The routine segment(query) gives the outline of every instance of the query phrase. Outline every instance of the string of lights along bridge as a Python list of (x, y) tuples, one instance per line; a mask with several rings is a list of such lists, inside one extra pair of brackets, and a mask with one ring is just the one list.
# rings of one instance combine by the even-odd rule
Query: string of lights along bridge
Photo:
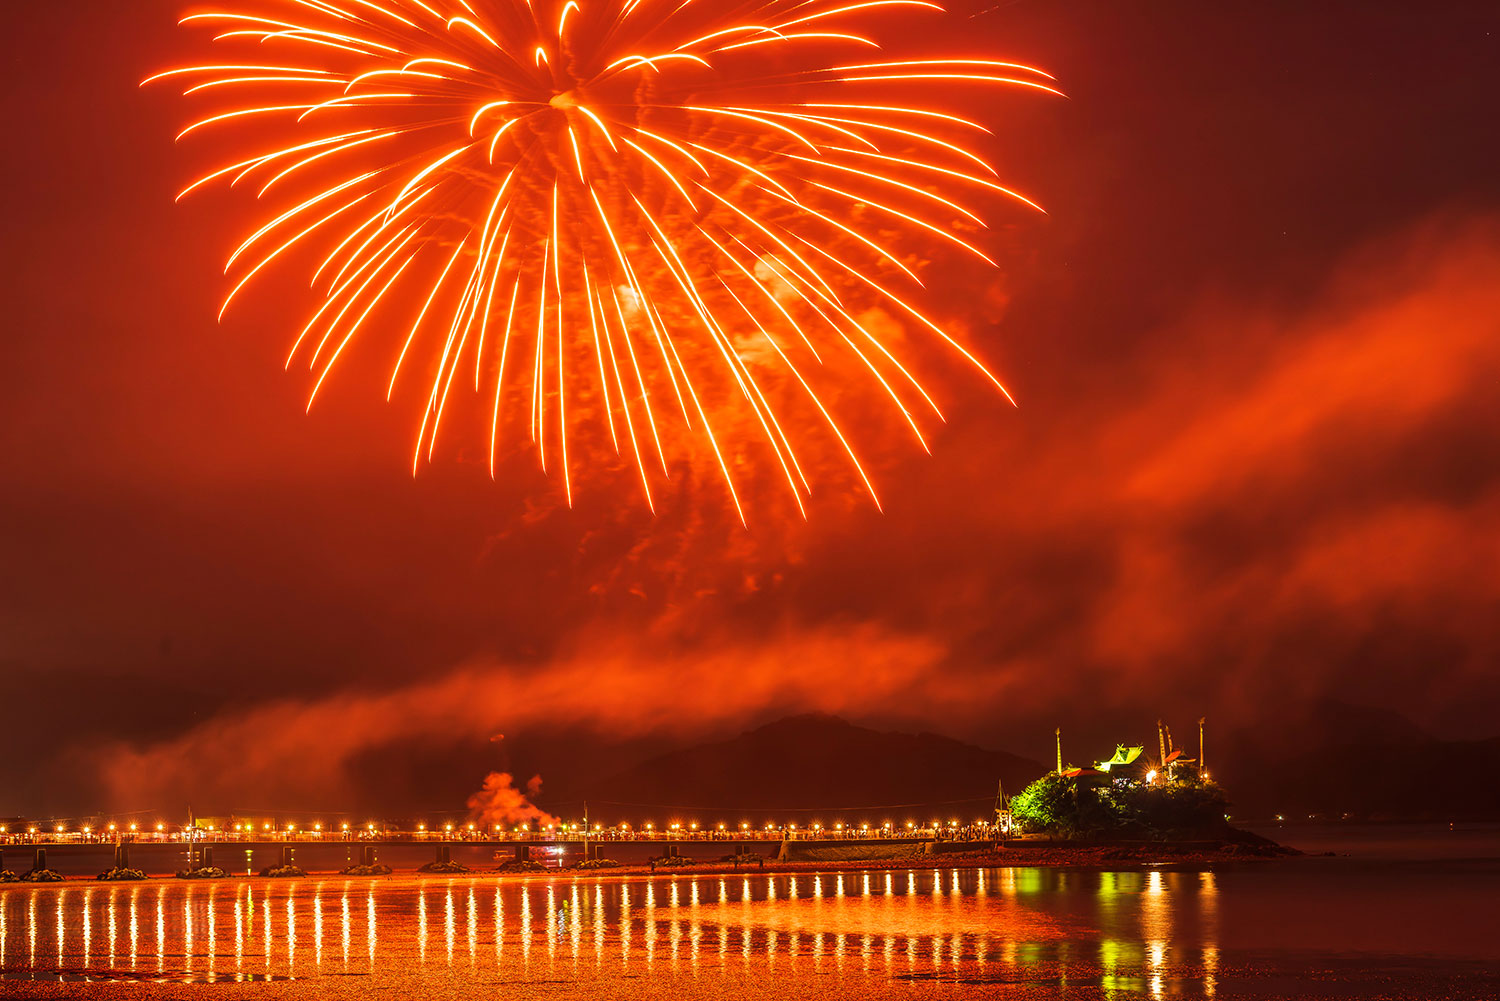
[(986, 156), (994, 134), (958, 105), (955, 88), (974, 89), (979, 107), (994, 88), (1058, 95), (1047, 73), (1015, 62), (912, 51), (921, 23), (949, 16), (929, 0), (780, 0), (730, 4), (693, 0), (243, 0), (183, 17), (182, 26), (205, 34), (224, 57), (170, 69), (145, 81), (178, 83), (199, 111), (177, 138), (195, 148), (237, 146), (181, 191), (184, 198), (223, 184), (254, 198), (260, 217), (228, 256), (222, 317), (254, 289), (299, 273), (310, 282), (310, 313), (295, 329), (285, 362), (309, 370), (309, 409), (352, 355), (363, 351), (381, 373), (377, 392), (415, 407), (412, 472), (431, 460), (459, 410), (484, 443), (492, 476), (513, 444), (533, 448), (543, 471), (558, 478), (571, 505), (575, 476), (588, 461), (627, 470), (652, 510), (677, 461), (703, 461), (716, 471), (742, 522), (751, 465), (781, 482), (803, 516), (817, 471), (837, 467), (880, 505), (859, 441), (877, 430), (839, 415), (868, 393), (880, 397), (891, 422), (924, 450), (943, 410), (918, 373), (933, 346), (954, 354), (1009, 397), (999, 378), (932, 313), (923, 270), (939, 254), (993, 266), (980, 207), (1040, 208), (1004, 183)]
[(580, 840), (639, 841), (680, 840), (827, 840), (902, 837), (937, 838), (994, 827), (995, 817), (961, 821), (957, 819), (876, 823), (740, 824), (657, 823), (649, 821), (639, 824), (536, 823), (504, 824), (449, 822), (429, 824), (287, 822), (267, 820), (204, 820), (193, 824), (143, 823), (29, 824), (22, 826), (0, 826), (0, 844), (104, 844), (126, 839), (140, 844), (202, 842), (229, 843), (259, 841), (337, 842), (363, 839), (386, 842), (449, 840), (505, 841), (569, 841)]

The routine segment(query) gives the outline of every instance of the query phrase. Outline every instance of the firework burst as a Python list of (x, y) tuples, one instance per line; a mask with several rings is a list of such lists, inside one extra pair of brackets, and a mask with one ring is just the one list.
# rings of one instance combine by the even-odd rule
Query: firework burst
[(866, 318), (875, 306), (960, 354), (1005, 392), (979, 360), (923, 311), (919, 273), (897, 243), (914, 236), (994, 264), (968, 234), (984, 227), (980, 215), (955, 200), (963, 189), (1037, 206), (999, 183), (995, 171), (965, 140), (987, 129), (957, 113), (913, 103), (912, 94), (958, 85), (1011, 87), (1056, 94), (1049, 76), (1029, 66), (984, 59), (889, 58), (869, 31), (883, 19), (942, 11), (927, 0), (779, 0), (741, 4), (680, 0), (249, 0), (182, 19), (237, 52), (225, 62), (174, 69), (149, 79), (183, 82), (186, 94), (220, 102), (182, 132), (179, 140), (234, 128), (266, 146), (193, 182), (183, 196), (218, 182), (249, 186), (268, 207), (265, 220), (229, 256), (226, 312), (257, 278), (290, 261), (306, 261), (317, 300), (287, 359), (310, 367), (310, 407), (354, 344), (385, 334), (391, 355), (387, 399), (413, 379), (422, 405), (412, 467), (432, 458), (455, 392), (467, 383), (483, 402), (492, 476), (503, 436), (529, 433), (544, 469), (558, 469), (570, 504), (581, 439), (600, 443), (630, 461), (647, 504), (668, 467), (671, 436), (690, 434), (707, 444), (742, 521), (744, 512), (721, 414), (733, 406), (735, 431), (763, 442), (801, 511), (812, 484), (797, 442), (809, 434), (831, 435), (878, 506), (879, 499), (850, 437), (815, 386), (833, 352), (858, 368), (925, 449), (923, 422), (942, 415), (889, 336)]

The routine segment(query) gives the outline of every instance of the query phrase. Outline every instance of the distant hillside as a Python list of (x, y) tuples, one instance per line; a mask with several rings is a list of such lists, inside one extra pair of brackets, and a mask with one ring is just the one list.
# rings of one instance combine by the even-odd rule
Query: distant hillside
[(590, 802), (590, 815), (603, 822), (732, 822), (765, 819), (852, 823), (960, 818), (969, 820), (990, 814), (998, 781), (1004, 781), (1007, 793), (1014, 793), (1045, 770), (1036, 762), (929, 733), (882, 732), (858, 726), (834, 716), (813, 714), (789, 717), (729, 739), (662, 754), (588, 784), (583, 793)]
[(1209, 768), (1229, 793), (1236, 815), (1259, 820), (1278, 814), (1305, 820), (1310, 813), (1332, 818), (1433, 820), (1490, 819), (1500, 816), (1500, 738), (1475, 741), (1445, 741), (1432, 736), (1399, 714), (1327, 700), (1289, 710), (1276, 720), (1226, 739), (1221, 747), (1208, 749)]

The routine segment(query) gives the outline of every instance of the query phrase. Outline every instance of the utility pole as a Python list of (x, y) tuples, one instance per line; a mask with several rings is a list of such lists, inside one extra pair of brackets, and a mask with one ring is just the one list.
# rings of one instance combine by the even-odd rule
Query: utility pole
[(1199, 727), (1200, 747), (1198, 762), (1200, 776), (1207, 777), (1206, 764), (1204, 754), (1205, 747), (1204, 732), (1206, 717), (1200, 717), (1198, 723)]

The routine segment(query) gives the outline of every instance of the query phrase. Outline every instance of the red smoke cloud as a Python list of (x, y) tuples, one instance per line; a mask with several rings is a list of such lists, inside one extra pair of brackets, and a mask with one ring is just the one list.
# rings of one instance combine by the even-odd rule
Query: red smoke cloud
[(493, 772), (487, 776), (481, 789), (468, 798), (467, 804), (470, 814), (470, 820), (488, 827), (495, 825), (535, 825), (539, 827), (558, 825), (560, 820), (537, 807), (530, 800), (540, 795), (542, 780), (540, 775), (533, 776), (527, 783), (525, 792), (516, 787), (512, 774), (504, 772)]

